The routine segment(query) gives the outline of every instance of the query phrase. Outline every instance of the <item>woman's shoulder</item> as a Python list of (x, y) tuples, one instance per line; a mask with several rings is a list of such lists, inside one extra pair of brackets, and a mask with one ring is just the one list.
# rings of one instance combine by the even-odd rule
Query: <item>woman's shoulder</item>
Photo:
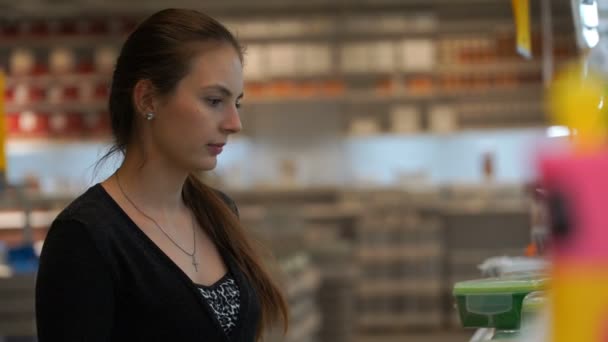
[(49, 230), (49, 234), (54, 234), (70, 230), (80, 230), (79, 236), (85, 235), (98, 243), (105, 245), (112, 240), (114, 235), (119, 234), (120, 229), (112, 229), (117, 225), (114, 223), (120, 223), (124, 220), (117, 205), (105, 191), (100, 184), (96, 184), (77, 197), (68, 205), (62, 210), (54, 220)]
[(109, 199), (100, 184), (96, 184), (88, 189), (77, 197), (60, 212), (56, 219), (59, 221), (78, 221), (82, 223), (97, 222), (100, 217), (105, 217), (109, 214), (108, 205)]

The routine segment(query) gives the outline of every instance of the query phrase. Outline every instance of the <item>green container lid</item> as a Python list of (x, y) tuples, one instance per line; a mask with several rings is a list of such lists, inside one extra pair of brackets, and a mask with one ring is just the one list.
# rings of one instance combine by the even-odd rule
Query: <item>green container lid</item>
[(465, 295), (496, 294), (528, 293), (546, 289), (548, 284), (548, 278), (545, 276), (527, 274), (525, 275), (516, 275), (500, 278), (491, 278), (467, 281), (456, 283), (453, 292), (454, 296)]

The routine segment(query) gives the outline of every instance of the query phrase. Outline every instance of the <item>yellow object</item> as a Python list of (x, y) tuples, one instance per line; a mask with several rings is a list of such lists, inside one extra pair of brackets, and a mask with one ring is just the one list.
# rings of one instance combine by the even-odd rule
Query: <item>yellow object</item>
[(7, 133), (6, 131), (5, 95), (5, 76), (1, 69), (0, 71), (0, 173), (6, 177), (6, 167), (7, 169), (6, 156), (5, 145)]
[(515, 22), (516, 30), (517, 51), (523, 56), (527, 58), (532, 58), (531, 38), (530, 17), (530, 11), (529, 0), (512, 0), (512, 4)]
[(581, 267), (580, 265), (561, 265), (554, 272), (551, 283), (551, 304), (553, 308), (553, 317), (551, 337), (551, 342), (603, 342), (608, 341), (608, 311), (608, 291), (605, 290), (608, 283), (608, 268), (600, 269), (596, 266)]
[(607, 132), (606, 122), (602, 115), (604, 108), (604, 94), (603, 88), (604, 84), (600, 78), (591, 72), (584, 74), (580, 65), (573, 64), (559, 73), (549, 89), (548, 104), (555, 124), (567, 126), (576, 133), (574, 144), (577, 151), (597, 149), (604, 144)]

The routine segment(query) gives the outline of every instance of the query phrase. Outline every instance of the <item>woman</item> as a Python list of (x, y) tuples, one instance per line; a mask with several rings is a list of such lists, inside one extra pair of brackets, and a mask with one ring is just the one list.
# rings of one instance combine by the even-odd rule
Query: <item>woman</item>
[(195, 175), (201, 171), (213, 169), (228, 137), (242, 129), (238, 111), (243, 92), (243, 56), (239, 44), (231, 33), (217, 21), (197, 11), (170, 9), (156, 13), (143, 22), (127, 39), (118, 58), (113, 77), (109, 102), (115, 145), (106, 157), (116, 152), (124, 153), (124, 161), (114, 175), (89, 189), (65, 209), (52, 224), (43, 248), (37, 281), (36, 306), (39, 341), (48, 341), (256, 341), (270, 325), (280, 320), (287, 326), (287, 310), (285, 300), (266, 269), (250, 238), (239, 224), (236, 207), (227, 196), (204, 185)]

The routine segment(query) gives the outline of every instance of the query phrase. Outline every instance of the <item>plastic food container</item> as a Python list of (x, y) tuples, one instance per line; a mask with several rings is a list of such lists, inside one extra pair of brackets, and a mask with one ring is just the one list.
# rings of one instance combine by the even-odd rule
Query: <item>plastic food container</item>
[(522, 311), (522, 304), (524, 299), (529, 293), (543, 290), (547, 288), (548, 280), (546, 276), (526, 274), (528, 275), (516, 275), (500, 278), (492, 278), (460, 282), (455, 284), (453, 293), (456, 299), (462, 325), (466, 327), (492, 327), (498, 330), (516, 330), (520, 328)]

